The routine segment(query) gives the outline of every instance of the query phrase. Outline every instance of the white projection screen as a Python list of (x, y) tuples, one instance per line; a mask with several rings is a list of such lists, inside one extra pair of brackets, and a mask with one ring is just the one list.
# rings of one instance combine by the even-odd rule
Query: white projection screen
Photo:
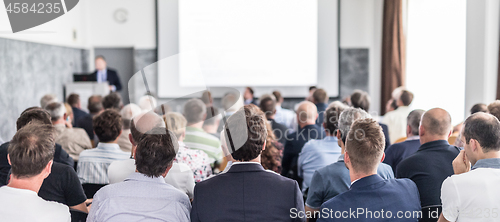
[[(337, 97), (339, 93), (338, 38), (338, 0), (332, 0), (163, 0), (158, 0), (158, 96), (162, 98), (174, 98), (209, 88), (214, 89), (218, 87), (233, 87), (240, 90), (249, 85), (254, 88), (257, 96), (277, 90), (281, 91), (284, 97), (306, 97), (309, 86), (314, 85), (326, 89), (330, 97)], [(213, 96), (220, 97), (225, 93), (212, 90)]]

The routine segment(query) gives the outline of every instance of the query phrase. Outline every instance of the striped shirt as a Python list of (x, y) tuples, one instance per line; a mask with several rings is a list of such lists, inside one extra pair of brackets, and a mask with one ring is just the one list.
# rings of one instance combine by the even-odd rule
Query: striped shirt
[(216, 137), (203, 131), (203, 129), (188, 126), (186, 128), (185, 137), (184, 141), (185, 145), (191, 149), (202, 150), (208, 155), (210, 163), (212, 164), (216, 161), (220, 162), (223, 159), (221, 145), (219, 139)]
[(84, 184), (90, 183), (91, 184), (108, 184), (109, 182), (107, 173), (109, 165), (114, 161), (130, 159), (130, 153), (123, 152), (120, 148), (118, 144), (110, 143), (104, 143), (100, 142), (96, 148), (82, 151), (80, 155), (79, 161), (77, 167), (77, 173), (81, 183)]

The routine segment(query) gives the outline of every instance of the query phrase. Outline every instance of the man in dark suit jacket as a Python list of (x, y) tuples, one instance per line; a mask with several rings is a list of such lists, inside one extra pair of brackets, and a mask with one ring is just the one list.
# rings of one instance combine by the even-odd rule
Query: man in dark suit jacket
[(438, 211), (438, 216), (441, 212), (441, 187), (444, 180), (448, 177), (454, 174), (452, 162), (460, 152), (459, 148), (448, 144), (447, 140), (452, 133), (451, 118), (447, 111), (439, 108), (435, 108), (428, 111), (422, 116), (421, 125), (419, 130), (421, 146), (418, 151), (404, 160), (397, 166), (396, 175), (397, 178), (408, 178), (415, 182), (418, 188), (420, 194), (421, 204), (423, 211), (423, 219), (420, 221), (437, 221), (439, 218), (429, 218), (429, 211)]
[(297, 111), (297, 118), (299, 127), (298, 131), (291, 133), (286, 136), (287, 141), (286, 141), (284, 150), (283, 154), (282, 165), (282, 170), (281, 175), (297, 180), (301, 185), (302, 179), (298, 175), (297, 162), (299, 153), (301, 152), (303, 147), (305, 143), (312, 139), (323, 139), (325, 136), (325, 132), (319, 127), (315, 124), (318, 115), (317, 110), (315, 104), (308, 101), (304, 101), (299, 104)]
[(260, 155), (265, 146), (266, 137), (267, 133), (264, 114), (259, 111), (252, 111), (251, 105), (246, 105), (228, 119), (223, 135), (225, 143), (235, 161), (227, 172), (198, 183), (195, 187), (191, 213), (191, 221), (195, 222), (210, 221), (305, 221), (304, 214), (304, 205), (302, 195), (299, 189), (297, 182), (283, 177), (273, 172), (264, 170), (260, 163)]
[(107, 65), (104, 57), (102, 56), (97, 56), (95, 60), (95, 64), (96, 70), (90, 75), (90, 79), (88, 80), (92, 81), (103, 82), (108, 81), (110, 87), (110, 91), (119, 91), (123, 88), (122, 87), (118, 73), (115, 70), (107, 68)]
[(326, 109), (328, 106), (327, 101), (328, 103), (328, 97), (327, 93), (324, 89), (320, 88), (321, 89), (316, 89), (312, 95), (312, 98), (313, 102), (316, 106), (318, 114), (318, 117), (316, 121), (316, 125), (321, 128), (324, 121), (324, 113), (326, 110)]
[(389, 164), (392, 168), (395, 173), (397, 168), (397, 167), (400, 162), (416, 152), (420, 148), (419, 128), (421, 117), (425, 111), (419, 109), (411, 111), (407, 118), (407, 139), (403, 142), (394, 144), (387, 148), (385, 152), (386, 156), (383, 163)]
[(420, 202), (416, 185), (410, 179), (384, 179), (377, 174), (377, 167), (384, 158), (384, 143), (382, 130), (376, 121), (372, 119), (359, 119), (354, 122), (349, 130), (347, 138), (364, 138), (362, 139), (348, 139), (345, 148), (345, 164), (349, 171), (351, 183), (350, 190), (338, 195), (324, 203), (321, 207), (321, 213), (319, 221), (371, 221), (417, 221), (420, 216)]

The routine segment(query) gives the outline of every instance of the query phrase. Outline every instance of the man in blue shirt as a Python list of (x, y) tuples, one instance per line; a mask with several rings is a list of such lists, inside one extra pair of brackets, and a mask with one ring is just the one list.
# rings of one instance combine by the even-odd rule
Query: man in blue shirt
[(403, 142), (394, 144), (387, 148), (385, 152), (386, 156), (383, 163), (389, 164), (392, 168), (394, 172), (396, 172), (397, 166), (400, 162), (417, 151), (420, 146), (419, 128), (421, 117), (425, 111), (420, 109), (411, 111), (407, 118), (407, 130), (406, 128), (407, 135), (407, 139)]
[(104, 187), (98, 191), (94, 197), (92, 207), (87, 219), (88, 222), (99, 221), (137, 221), (141, 220), (148, 221), (190, 221), (190, 215), (191, 205), (187, 195), (178, 190), (174, 187), (166, 183), (164, 178), (170, 170), (178, 149), (178, 143), (175, 135), (165, 128), (157, 127), (145, 133), (141, 138), (135, 151), (136, 172), (132, 173), (125, 181)]
[(323, 124), (325, 131), (326, 137), (321, 140), (317, 139), (312, 139), (305, 144), (298, 158), (298, 175), (303, 179), (302, 188), (302, 192), (305, 193), (309, 186), (314, 172), (319, 169), (337, 161), (337, 160), (341, 154), (341, 149), (338, 144), (338, 140), (336, 136), (339, 117), (340, 113), (347, 107), (342, 103), (337, 101), (330, 104), (330, 105), (325, 112), (325, 116)]
[(377, 168), (384, 158), (384, 138), (382, 130), (378, 123), (372, 119), (357, 119), (352, 125), (348, 133), (345, 148), (345, 164), (349, 171), (351, 185), (350, 190), (338, 195), (321, 205), (321, 214), (318, 214), (319, 218), (318, 222), (335, 221), (390, 221), (411, 221), (416, 222), (420, 216), (420, 203), (417, 186), (410, 179), (384, 179), (377, 174)]
[[(355, 120), (370, 118), (370, 115), (363, 110), (355, 108), (346, 108), (340, 115), (338, 119), (338, 128), (336, 134), (338, 140), (338, 144), (341, 148), (341, 154), (338, 158), (338, 161), (316, 171), (312, 177), (309, 190), (307, 197), (305, 210), (311, 214), (313, 212), (317, 212), (322, 204), (328, 200), (348, 190), (351, 183), (348, 169), (347, 169), (344, 161), (345, 145), (347, 141), (347, 133), (342, 134), (342, 132), (349, 132), (352, 124)], [(395, 178), (391, 168), (386, 164), (380, 164), (376, 172), (384, 179), (390, 179)]]

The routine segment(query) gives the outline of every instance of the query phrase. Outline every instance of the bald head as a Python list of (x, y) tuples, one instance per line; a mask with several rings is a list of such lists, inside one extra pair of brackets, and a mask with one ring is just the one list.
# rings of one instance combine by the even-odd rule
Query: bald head
[(299, 124), (314, 124), (318, 116), (317, 108), (315, 104), (311, 102), (307, 101), (304, 101), (300, 103), (297, 109), (297, 113), (298, 119)]
[(131, 124), (131, 129), (132, 139), (135, 145), (139, 142), (141, 137), (147, 132), (151, 130), (156, 127), (161, 127), (165, 128), (165, 123), (161, 117), (155, 113), (150, 111), (150, 112), (143, 113), (136, 116), (132, 119)]
[(440, 108), (433, 108), (424, 113), (421, 120), (421, 127), (425, 130), (425, 134), (436, 136), (445, 136), (449, 135), (450, 132), (452, 127), (451, 124), (451, 117), (449, 113), (445, 110)]

